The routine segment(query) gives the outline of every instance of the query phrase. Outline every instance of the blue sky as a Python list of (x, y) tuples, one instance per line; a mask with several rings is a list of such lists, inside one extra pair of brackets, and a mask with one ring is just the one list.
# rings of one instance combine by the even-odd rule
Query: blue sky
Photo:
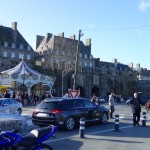
[(56, 35), (64, 31), (65, 37), (69, 37), (70, 35), (75, 34), (77, 39), (79, 29), (81, 29), (84, 35), (81, 39), (84, 43), (86, 38), (91, 38), (92, 44), (92, 55), (96, 58), (100, 58), (101, 62), (102, 61), (112, 62), (113, 58), (115, 58), (120, 62), (124, 64), (128, 64), (132, 61), (135, 67), (139, 62), (141, 65), (141, 67), (150, 69), (150, 56), (149, 52), (150, 48), (150, 0), (12, 0), (0, 0), (1, 7), (0, 10), (0, 23), (4, 26), (11, 27), (12, 22), (18, 22), (18, 29), (32, 47), (35, 49), (36, 35), (41, 35), (45, 36), (47, 32)]

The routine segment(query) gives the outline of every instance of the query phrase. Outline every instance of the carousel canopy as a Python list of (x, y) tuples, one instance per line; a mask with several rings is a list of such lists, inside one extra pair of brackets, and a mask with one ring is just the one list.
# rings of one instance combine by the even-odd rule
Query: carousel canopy
[[(45, 85), (48, 85), (50, 89), (51, 89), (54, 84), (54, 78), (53, 78), (49, 76), (47, 76), (36, 71), (32, 69), (25, 63), (23, 59), (22, 60), (16, 67), (1, 72), (1, 76), (2, 80), (0, 81), (7, 82), (16, 81), (24, 84), (29, 88), (30, 88), (34, 85), (41, 82), (42, 83)], [(3, 85), (2, 83), (1, 85)]]

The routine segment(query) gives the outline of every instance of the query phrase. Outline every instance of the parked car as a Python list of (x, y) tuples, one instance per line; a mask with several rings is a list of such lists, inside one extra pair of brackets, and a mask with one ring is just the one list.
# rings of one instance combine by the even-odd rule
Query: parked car
[(6, 113), (13, 114), (17, 114), (21, 115), (22, 111), (23, 108), (22, 103), (21, 103), (14, 99), (10, 98), (0, 98), (0, 113)]
[(109, 110), (103, 106), (97, 106), (89, 100), (84, 98), (49, 98), (44, 100), (35, 108), (35, 109), (32, 115), (32, 123), (36, 125), (43, 126), (47, 126), (53, 124), (53, 125), (57, 125), (66, 129), (67, 130), (72, 130), (78, 125), (81, 118), (86, 120), (86, 122), (97, 121), (103, 124), (106, 124), (109, 118)]

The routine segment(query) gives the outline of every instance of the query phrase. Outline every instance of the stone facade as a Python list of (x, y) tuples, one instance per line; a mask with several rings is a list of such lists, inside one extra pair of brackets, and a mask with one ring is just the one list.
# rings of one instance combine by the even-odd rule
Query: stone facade
[[(77, 82), (76, 89), (80, 89), (80, 96), (91, 97), (94, 92), (98, 96), (102, 96), (106, 97), (109, 92), (113, 91), (117, 94), (124, 96), (122, 97), (127, 97), (132, 95), (132, 93), (139, 90), (139, 81), (137, 77), (138, 72), (133, 68), (133, 64), (127, 65), (117, 62), (117, 59), (115, 59), (111, 62), (104, 62), (97, 58), (93, 58), (91, 51), (91, 39), (87, 39), (85, 44), (80, 40), (79, 47), (79, 54), (78, 52), (79, 57), (78, 61), (77, 78)], [(78, 40), (76, 40), (74, 35), (69, 38), (64, 37), (64, 33), (61, 33), (57, 36), (47, 33), (45, 37), (43, 36), (37, 36), (36, 43), (36, 50), (39, 54), (37, 60), (41, 62), (41, 66), (43, 66), (46, 68), (56, 68), (60, 71), (60, 75), (57, 79), (55, 87), (57, 93), (57, 97), (63, 95), (61, 91), (63, 87), (63, 93), (67, 92), (69, 88), (72, 89), (73, 85), (73, 80), (75, 65), (76, 52), (77, 48), (77, 44)], [(136, 66), (139, 67), (139, 65)]]

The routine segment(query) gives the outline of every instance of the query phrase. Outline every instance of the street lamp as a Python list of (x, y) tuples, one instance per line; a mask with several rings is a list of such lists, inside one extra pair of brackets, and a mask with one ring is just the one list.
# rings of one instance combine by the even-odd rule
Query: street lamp
[(79, 49), (80, 41), (80, 37), (84, 35), (82, 33), (81, 35), (81, 30), (79, 30), (78, 41), (77, 46), (76, 55), (75, 68), (74, 77), (73, 90), (75, 90), (76, 84), (76, 79), (78, 66), (78, 57)]

